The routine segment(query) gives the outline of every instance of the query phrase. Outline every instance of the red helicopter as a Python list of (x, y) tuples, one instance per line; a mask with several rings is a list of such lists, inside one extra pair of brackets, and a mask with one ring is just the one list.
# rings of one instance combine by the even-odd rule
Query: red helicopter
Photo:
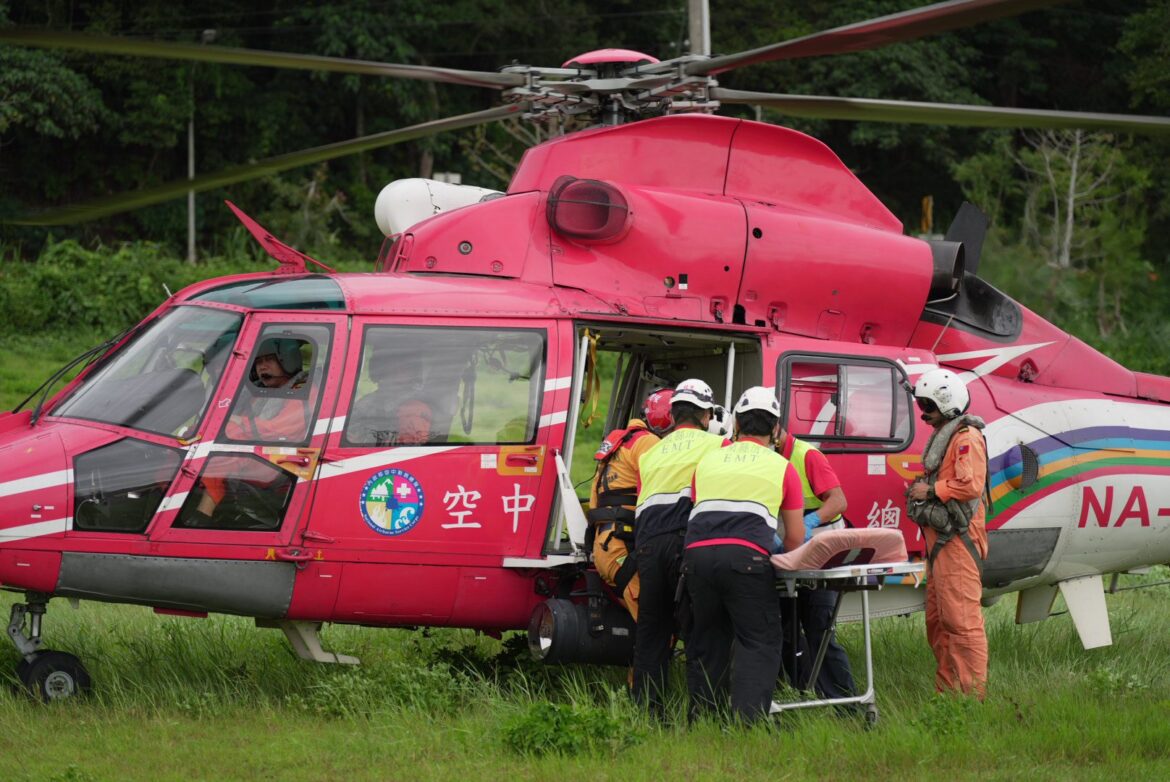
[[(1019, 622), (1044, 619), (1061, 591), (1086, 647), (1110, 643), (1102, 576), (1170, 559), (1170, 379), (1129, 371), (1013, 301), (976, 275), (985, 219), (966, 206), (943, 241), (904, 236), (902, 224), (822, 142), (783, 127), (711, 115), (720, 102), (777, 105), (824, 116), (1012, 126), (1091, 127), (1166, 133), (1168, 119), (746, 93), (720, 89), (713, 76), (754, 62), (870, 48), (1019, 12), (1039, 4), (966, 0), (934, 5), (735, 55), (690, 55), (666, 62), (623, 49), (587, 53), (556, 69), (516, 66), (487, 74), (125, 40), (25, 29), (0, 29), (0, 42), (168, 57), (372, 72), (502, 88), (506, 106), (286, 157), (288, 166), (518, 114), (594, 114), (602, 124), (530, 148), (504, 194), (419, 180), (394, 183), (380, 200), (377, 218), (389, 237), (372, 274), (337, 274), (278, 240), (237, 209), (237, 215), (280, 265), (277, 271), (208, 280), (176, 293), (132, 330), (82, 356), (91, 363), (60, 391), (0, 417), (0, 586), (25, 595), (13, 608), (7, 634), (20, 653), (19, 678), (42, 698), (66, 697), (90, 687), (90, 676), (75, 655), (41, 648), (43, 617), (51, 597), (145, 604), (170, 615), (239, 614), (283, 630), (300, 656), (324, 662), (358, 662), (322, 649), (317, 632), (324, 621), (380, 626), (453, 626), (496, 632), (527, 627), (532, 650), (548, 662), (625, 662), (633, 640), (629, 616), (589, 573), (584, 519), (569, 470), (583, 408), (607, 395), (609, 426), (622, 425), (648, 391), (690, 377), (704, 377), (727, 405), (749, 385), (773, 385), (786, 410), (785, 428), (829, 451), (849, 497), (852, 524), (900, 528), (913, 554), (924, 546), (901, 508), (905, 483), (916, 474), (927, 432), (916, 421), (909, 386), (926, 369), (942, 364), (964, 374), (976, 411), (987, 418), (994, 510), (984, 582), (987, 600), (1017, 590)], [(29, 221), (93, 217), (183, 194), (194, 185), (187, 180), (123, 200)], [(902, 613), (920, 606), (919, 590), (890, 588), (874, 613)], [(220, 186), (256, 173), (243, 170), (196, 179), (195, 190)], [(597, 384), (601, 353), (617, 359), (612, 389)]]

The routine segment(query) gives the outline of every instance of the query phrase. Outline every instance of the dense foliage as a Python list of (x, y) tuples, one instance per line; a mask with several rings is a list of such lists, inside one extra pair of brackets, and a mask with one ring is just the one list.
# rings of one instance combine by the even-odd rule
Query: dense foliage
[[(981, 272), (1029, 306), (1135, 368), (1167, 372), (1170, 361), (1159, 354), (1170, 302), (1163, 289), (1170, 258), (1161, 239), (1170, 223), (1166, 181), (1170, 144), (1165, 139), (1085, 133), (1033, 133), (912, 125), (795, 120), (765, 109), (761, 118), (810, 132), (830, 145), (913, 231), (940, 232), (965, 197), (988, 211), (994, 224)], [(188, 123), (194, 120), (197, 169), (201, 172), (488, 107), (496, 97), (491, 91), (423, 82), (0, 47), (0, 214), (65, 205), (185, 177)], [(513, 61), (557, 65), (577, 53), (604, 46), (626, 46), (667, 58), (689, 49), (684, 0), (542, 0), (538, 3), (403, 0), (313, 4), (285, 0), (133, 3), (0, 0), (0, 25), (36, 26), (219, 45), (485, 70)], [(871, 52), (754, 66), (720, 76), (722, 85), (739, 89), (1107, 112), (1170, 113), (1170, 0), (1125, 0), (1105, 5), (1082, 1)], [(164, 277), (172, 286), (189, 278), (173, 264), (160, 273), (145, 268), (181, 254), (186, 236), (186, 203), (181, 200), (52, 231), (0, 225), (0, 326), (25, 332), (65, 321), (97, 326), (94, 317), (120, 323), (149, 309)], [(233, 186), (229, 196), (280, 236), (326, 261), (371, 261), (381, 238), (369, 214), (380, 186), (394, 178), (452, 170), (472, 184), (501, 188), (526, 144), (540, 140), (530, 127), (518, 124), (449, 133)], [(814, 0), (798, 3), (711, 2), (713, 48), (717, 53), (741, 50), (908, 8), (910, 0)], [(199, 255), (239, 259), (248, 243), (222, 202), (228, 191), (212, 191), (197, 197)], [(79, 263), (86, 264), (84, 292), (65, 293)], [(83, 260), (98, 246), (109, 248), (104, 261)], [(23, 268), (40, 255), (48, 269)]]

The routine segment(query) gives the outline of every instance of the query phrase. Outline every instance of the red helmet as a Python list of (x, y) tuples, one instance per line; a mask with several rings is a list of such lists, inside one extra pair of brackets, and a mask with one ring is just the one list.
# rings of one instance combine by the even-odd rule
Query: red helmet
[(648, 396), (643, 407), (643, 417), (650, 429), (656, 432), (662, 432), (668, 430), (673, 424), (671, 412), (671, 401), (674, 393), (673, 389), (667, 388), (655, 391)]

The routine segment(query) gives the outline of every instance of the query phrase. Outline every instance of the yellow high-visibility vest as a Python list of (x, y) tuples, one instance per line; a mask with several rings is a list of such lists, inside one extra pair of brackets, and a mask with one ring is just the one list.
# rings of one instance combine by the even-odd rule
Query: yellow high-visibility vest
[(674, 430), (642, 455), (639, 466), (641, 484), (636, 507), (636, 536), (638, 540), (660, 534), (684, 529), (692, 503), (691, 484), (696, 465), (708, 453), (721, 447), (723, 438), (703, 430), (688, 427)]
[(773, 536), (778, 530), (780, 509), (784, 499), (784, 480), (789, 462), (773, 449), (753, 442), (743, 441), (706, 455), (696, 468), (694, 505), (688, 525), (687, 544), (714, 538), (734, 538), (749, 541), (768, 551), (771, 547)]
[[(816, 510), (823, 506), (823, 501), (814, 493), (807, 475), (805, 464), (807, 454), (811, 451), (815, 451), (819, 453), (819, 449), (809, 443), (794, 437), (792, 453), (789, 459), (795, 468), (801, 481), (802, 487), (804, 508), (805, 512)], [(825, 524), (841, 518), (839, 513), (834, 519), (826, 520)]]

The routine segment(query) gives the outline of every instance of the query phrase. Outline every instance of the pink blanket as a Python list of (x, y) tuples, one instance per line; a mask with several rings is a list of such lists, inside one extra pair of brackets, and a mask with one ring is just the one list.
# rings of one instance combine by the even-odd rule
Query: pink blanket
[(880, 528), (859, 528), (827, 531), (813, 537), (810, 541), (790, 552), (771, 556), (771, 561), (776, 569), (786, 571), (819, 570), (848, 565), (868, 564), (872, 562), (885, 563), (899, 563), (909, 560), (903, 536), (899, 530)]

